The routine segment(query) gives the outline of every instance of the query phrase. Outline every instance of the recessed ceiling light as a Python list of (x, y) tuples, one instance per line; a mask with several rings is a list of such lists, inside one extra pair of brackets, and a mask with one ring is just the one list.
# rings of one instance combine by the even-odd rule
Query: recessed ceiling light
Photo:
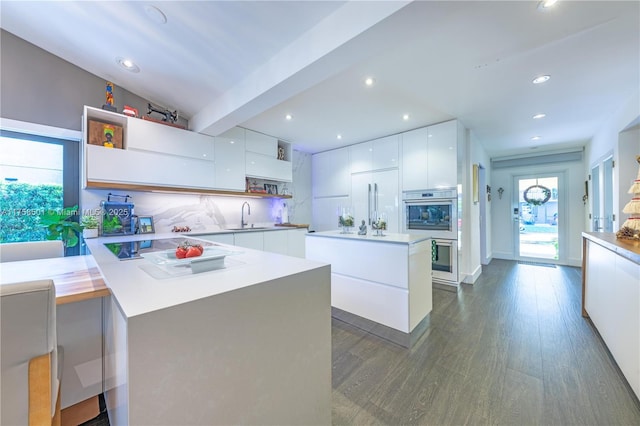
[(375, 83), (375, 79), (372, 77), (366, 77), (364, 81), (366, 86), (371, 86)]
[(538, 3), (538, 9), (541, 10), (546, 10), (550, 8), (556, 4), (558, 0), (543, 0)]
[(533, 79), (532, 82), (534, 84), (539, 84), (547, 82), (550, 78), (550, 75), (541, 75), (543, 76), (539, 76)]
[(341, 134), (337, 134), (337, 136), (336, 136), (338, 140), (342, 139), (342, 135)]
[(535, 115), (531, 118), (536, 119), (540, 119), (546, 117), (546, 114), (542, 113), (540, 113)]
[(137, 73), (141, 70), (140, 69), (134, 62), (129, 59), (126, 59), (121, 57), (117, 57), (116, 59), (116, 63), (117, 63), (122, 67), (127, 70), (131, 72)]
[(285, 119), (289, 121), (292, 120), (292, 115), (290, 114), (286, 114)]
[(166, 15), (158, 8), (154, 6), (150, 5), (145, 5), (145, 11), (148, 17), (155, 22), (159, 24), (165, 24), (167, 21)]
[(535, 136), (530, 139), (535, 141), (536, 140), (538, 140), (542, 138), (539, 136)]
[(409, 114), (404, 114), (402, 118), (404, 121), (408, 121), (410, 117)]

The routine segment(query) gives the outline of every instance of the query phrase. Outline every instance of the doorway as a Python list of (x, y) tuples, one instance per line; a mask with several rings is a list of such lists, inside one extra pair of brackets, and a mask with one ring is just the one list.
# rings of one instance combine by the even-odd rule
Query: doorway
[(554, 262), (561, 260), (561, 241), (559, 229), (562, 220), (561, 195), (562, 174), (557, 174), (539, 176), (518, 176), (514, 178), (515, 197), (514, 202), (514, 212), (515, 254), (518, 259), (541, 259)]
[(595, 232), (613, 232), (614, 226), (613, 199), (614, 190), (613, 177), (613, 156), (609, 156), (601, 162), (592, 167), (591, 174), (593, 199), (592, 197), (592, 230)]

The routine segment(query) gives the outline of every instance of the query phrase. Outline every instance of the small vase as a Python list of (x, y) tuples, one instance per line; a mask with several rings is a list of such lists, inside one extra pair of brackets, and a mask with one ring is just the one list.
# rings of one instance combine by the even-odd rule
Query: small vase
[(374, 216), (372, 223), (372, 229), (375, 231), (372, 236), (379, 236), (377, 237), (385, 236), (384, 231), (388, 230), (387, 229), (387, 214), (384, 212), (376, 213), (375, 211)]
[(85, 239), (94, 238), (98, 237), (98, 229), (96, 228), (92, 229), (83, 229), (83, 238)]
[(341, 233), (346, 234), (351, 233), (350, 231), (354, 226), (354, 222), (353, 213), (351, 207), (342, 207), (338, 209), (338, 226), (342, 229)]

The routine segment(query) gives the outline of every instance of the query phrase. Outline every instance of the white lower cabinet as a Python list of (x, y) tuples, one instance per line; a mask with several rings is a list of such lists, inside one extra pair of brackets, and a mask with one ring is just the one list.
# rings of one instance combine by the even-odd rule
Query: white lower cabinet
[(287, 231), (288, 245), (288, 250), (287, 255), (295, 257), (305, 258), (305, 237), (308, 231), (308, 228), (300, 228), (296, 229), (291, 229)]
[(196, 237), (209, 241), (224, 244), (233, 245), (235, 244), (234, 233), (221, 233), (220, 234), (216, 234), (200, 235)]
[(248, 232), (234, 233), (234, 245), (247, 248), (258, 250), (264, 250), (264, 232), (254, 231)]
[(281, 254), (288, 255), (288, 231), (269, 231), (263, 233), (264, 243), (263, 250), (269, 252)]
[(637, 396), (640, 396), (640, 265), (635, 263), (589, 240), (587, 244), (584, 298), (584, 307), (619, 367)]
[(62, 381), (61, 386), (61, 408), (65, 408), (100, 394), (103, 390), (102, 329), (102, 306), (103, 298), (95, 298), (87, 300), (59, 305), (56, 309), (56, 319), (58, 344), (64, 348)]

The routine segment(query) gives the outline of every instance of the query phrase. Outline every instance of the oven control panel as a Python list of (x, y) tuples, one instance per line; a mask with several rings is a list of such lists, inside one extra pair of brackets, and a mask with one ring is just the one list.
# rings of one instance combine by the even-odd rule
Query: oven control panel
[(440, 199), (449, 199), (457, 197), (457, 192), (454, 188), (449, 190), (432, 190), (410, 191), (403, 192), (403, 200), (417, 200)]

